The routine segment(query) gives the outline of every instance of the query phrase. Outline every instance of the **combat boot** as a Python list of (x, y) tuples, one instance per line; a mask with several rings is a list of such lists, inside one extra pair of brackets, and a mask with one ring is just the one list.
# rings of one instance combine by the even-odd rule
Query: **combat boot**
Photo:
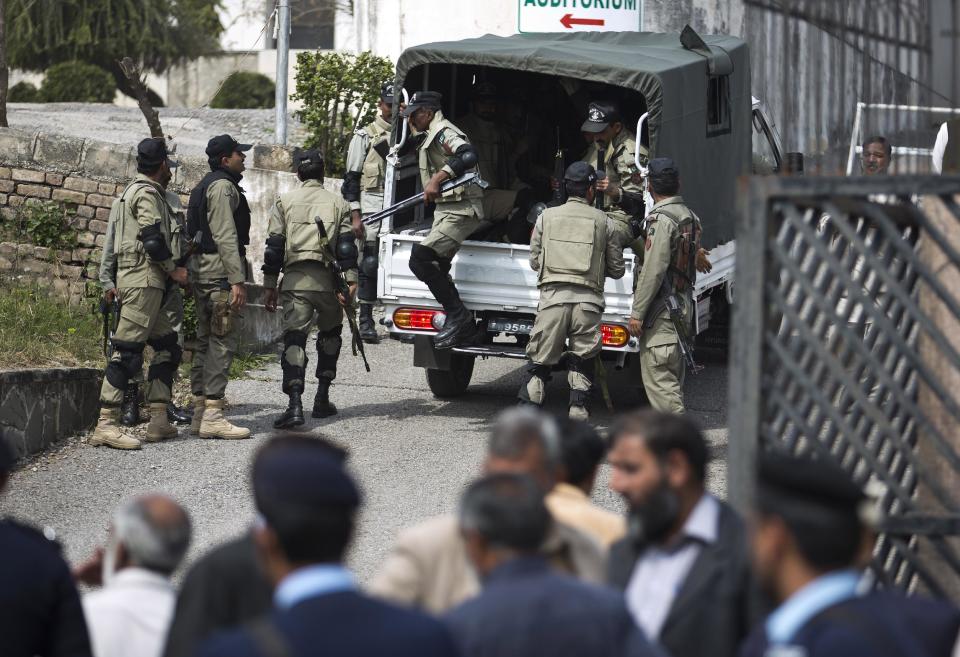
[(273, 423), (274, 428), (279, 429), (286, 429), (302, 425), (305, 423), (301, 398), (302, 391), (300, 386), (291, 387), (289, 394), (289, 402), (287, 410)]
[(215, 438), (231, 440), (236, 439), (245, 439), (250, 437), (250, 429), (239, 427), (232, 424), (223, 416), (224, 399), (206, 399), (199, 434), (203, 438)]
[(329, 390), (331, 383), (331, 379), (320, 378), (318, 384), (318, 389), (316, 394), (312, 413), (312, 417), (319, 419), (329, 417), (338, 413), (335, 405), (329, 401)]
[(439, 349), (450, 349), (457, 346), (463, 346), (475, 343), (478, 334), (478, 330), (472, 314), (460, 303), (457, 308), (447, 314), (444, 326), (434, 338), (434, 348)]
[(379, 344), (379, 337), (377, 333), (373, 316), (373, 306), (370, 304), (360, 303), (359, 320), (358, 326), (361, 339), (366, 343), (371, 344)]
[(140, 400), (139, 395), (139, 385), (135, 384), (129, 384), (124, 394), (123, 400), (120, 411), (120, 421), (123, 426), (130, 427), (136, 426), (142, 422), (140, 414), (139, 405)]
[(106, 445), (114, 448), (132, 450), (141, 448), (141, 442), (137, 439), (122, 432), (118, 425), (119, 409), (115, 408), (101, 408), (99, 420), (95, 429), (88, 439), (88, 444), (92, 446)]
[(177, 437), (178, 431), (169, 421), (167, 413), (167, 403), (150, 403), (149, 408), (150, 420), (147, 428), (146, 437), (146, 442), (158, 442), (163, 440)]
[(187, 408), (179, 407), (172, 401), (167, 404), (166, 409), (167, 417), (170, 423), (180, 425), (192, 423), (193, 414), (191, 410)]
[(199, 395), (193, 395), (193, 414), (191, 420), (190, 434), (199, 436), (200, 434), (201, 423), (205, 409), (205, 404), (206, 400), (205, 396)]

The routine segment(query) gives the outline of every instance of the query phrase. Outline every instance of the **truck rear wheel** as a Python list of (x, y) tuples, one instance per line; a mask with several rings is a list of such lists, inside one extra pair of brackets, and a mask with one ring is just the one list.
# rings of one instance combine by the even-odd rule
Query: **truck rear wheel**
[(458, 397), (464, 394), (470, 383), (474, 367), (476, 356), (455, 353), (450, 356), (450, 370), (426, 369), (426, 376), (428, 385), (432, 393), (438, 398), (445, 399)]

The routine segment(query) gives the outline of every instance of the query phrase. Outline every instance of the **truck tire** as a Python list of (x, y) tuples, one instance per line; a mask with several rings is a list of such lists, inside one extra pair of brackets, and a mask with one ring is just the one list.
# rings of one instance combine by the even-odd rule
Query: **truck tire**
[(428, 386), (435, 397), (442, 399), (457, 398), (465, 393), (470, 383), (474, 367), (476, 356), (453, 353), (450, 360), (450, 370), (425, 369)]

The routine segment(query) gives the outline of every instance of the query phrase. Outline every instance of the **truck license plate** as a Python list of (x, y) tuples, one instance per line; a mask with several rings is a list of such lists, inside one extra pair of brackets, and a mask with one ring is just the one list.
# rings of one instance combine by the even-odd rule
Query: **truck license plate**
[(533, 321), (525, 319), (492, 318), (488, 323), (488, 332), (501, 332), (517, 334), (531, 334), (533, 327)]

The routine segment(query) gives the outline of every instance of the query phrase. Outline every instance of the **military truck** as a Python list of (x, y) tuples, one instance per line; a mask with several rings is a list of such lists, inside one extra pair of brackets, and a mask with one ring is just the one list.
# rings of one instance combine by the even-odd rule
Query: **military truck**
[[(396, 85), (407, 93), (430, 89), (444, 94), (444, 115), (454, 121), (469, 111), (470, 89), (480, 81), (494, 82), (502, 99), (502, 118), (526, 143), (526, 151), (517, 162), (518, 170), (544, 201), (551, 195), (549, 177), (559, 150), (569, 164), (587, 148), (579, 129), (591, 100), (602, 99), (618, 102), (625, 122), (653, 156), (671, 156), (681, 168), (681, 194), (704, 223), (703, 245), (711, 250), (712, 272), (699, 276), (695, 286), (697, 334), (722, 342), (734, 287), (734, 213), (737, 176), (750, 172), (753, 161), (769, 172), (778, 170), (782, 158), (774, 127), (750, 92), (750, 65), (747, 43), (731, 36), (698, 36), (688, 28), (682, 33), (570, 33), (493, 36), (417, 46), (404, 51), (397, 62)], [(431, 209), (422, 206), (382, 222), (377, 296), (385, 308), (384, 324), (393, 338), (412, 344), (414, 365), (425, 369), (429, 388), (439, 398), (457, 397), (467, 391), (477, 358), (523, 358), (538, 304), (537, 276), (530, 267), (528, 244), (467, 240), (454, 260), (451, 273), (464, 302), (473, 313), (484, 337), (478, 345), (442, 351), (433, 349), (432, 337), (443, 325), (445, 315), (424, 284), (407, 267), (411, 248), (429, 232)], [(610, 369), (639, 368), (638, 343), (626, 330), (631, 308), (634, 256), (626, 250), (626, 273), (621, 280), (606, 280), (601, 357)], [(404, 152), (409, 136), (403, 123), (396, 120), (386, 170), (385, 207), (421, 191), (416, 154)]]

